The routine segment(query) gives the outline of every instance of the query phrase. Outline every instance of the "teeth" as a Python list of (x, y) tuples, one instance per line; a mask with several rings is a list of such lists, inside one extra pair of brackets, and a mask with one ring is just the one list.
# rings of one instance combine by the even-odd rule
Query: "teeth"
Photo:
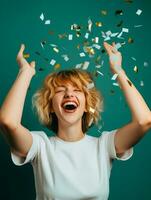
[(64, 109), (67, 105), (74, 105), (76, 108), (77, 106), (75, 102), (67, 102), (63, 104)]

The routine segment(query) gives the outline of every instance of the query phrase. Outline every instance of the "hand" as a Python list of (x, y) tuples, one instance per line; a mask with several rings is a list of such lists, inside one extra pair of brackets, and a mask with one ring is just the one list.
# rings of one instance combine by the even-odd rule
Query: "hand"
[(22, 44), (18, 53), (17, 56), (16, 60), (17, 60), (20, 70), (21, 71), (28, 70), (33, 74), (31, 75), (35, 75), (36, 71), (35, 70), (35, 61), (33, 61), (29, 64), (25, 58), (24, 58), (23, 54), (25, 47), (25, 46), (26, 45)]
[(104, 42), (104, 46), (106, 50), (108, 55), (109, 55), (109, 59), (110, 65), (112, 72), (116, 72), (115, 73), (119, 71), (120, 69), (121, 71), (122, 60), (122, 56), (120, 52), (116, 49), (116, 47), (115, 43), (111, 43), (113, 44), (111, 45), (106, 42)]

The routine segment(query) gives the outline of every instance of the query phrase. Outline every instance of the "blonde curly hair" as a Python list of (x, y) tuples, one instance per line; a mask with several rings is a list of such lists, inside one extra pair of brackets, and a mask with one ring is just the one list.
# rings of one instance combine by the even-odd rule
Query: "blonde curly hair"
[(79, 69), (65, 69), (67, 70), (62, 70), (58, 72), (54, 72), (50, 74), (48, 74), (44, 80), (41, 88), (37, 90), (33, 96), (32, 97), (32, 109), (36, 108), (36, 114), (38, 115), (39, 121), (42, 125), (46, 126), (49, 130), (51, 130), (56, 134), (57, 134), (58, 128), (58, 120), (56, 114), (53, 112), (52, 107), (52, 99), (55, 93), (55, 88), (63, 84), (70, 83), (74, 86), (78, 87), (78, 88), (84, 92), (86, 100), (86, 108), (87, 112), (84, 112), (83, 116), (82, 117), (82, 131), (85, 133), (89, 128), (95, 124), (98, 124), (99, 119), (101, 119), (100, 112), (104, 111), (103, 110), (103, 99), (102, 95), (99, 90), (96, 89), (92, 74), (90, 72)]

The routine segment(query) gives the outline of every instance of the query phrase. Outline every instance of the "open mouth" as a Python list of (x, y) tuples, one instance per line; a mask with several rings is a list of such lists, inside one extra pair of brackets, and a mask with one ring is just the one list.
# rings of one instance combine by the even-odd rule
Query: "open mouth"
[(75, 111), (77, 109), (78, 105), (74, 102), (66, 102), (62, 105), (62, 109), (63, 108), (65, 112), (70, 112), (70, 113)]

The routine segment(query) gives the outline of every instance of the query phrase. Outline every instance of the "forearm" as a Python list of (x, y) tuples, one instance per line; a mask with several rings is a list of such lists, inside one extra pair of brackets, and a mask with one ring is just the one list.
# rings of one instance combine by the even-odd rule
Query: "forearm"
[(13, 85), (7, 95), (5, 99), (1, 108), (0, 114), (1, 122), (5, 122), (8, 124), (15, 126), (22, 122), (21, 121), (23, 109), (24, 104), (27, 91), (28, 88), (32, 77), (33, 75), (28, 70), (24, 70), (19, 72), (17, 77)]
[(124, 70), (123, 69), (117, 72), (115, 70), (114, 73), (118, 73), (118, 75), (117, 80), (125, 96), (127, 102), (131, 111), (132, 115), (132, 120), (143, 124), (146, 121), (150, 121), (151, 118), (151, 114), (150, 110), (145, 102), (145, 101), (141, 95), (129, 79), (126, 74)]

